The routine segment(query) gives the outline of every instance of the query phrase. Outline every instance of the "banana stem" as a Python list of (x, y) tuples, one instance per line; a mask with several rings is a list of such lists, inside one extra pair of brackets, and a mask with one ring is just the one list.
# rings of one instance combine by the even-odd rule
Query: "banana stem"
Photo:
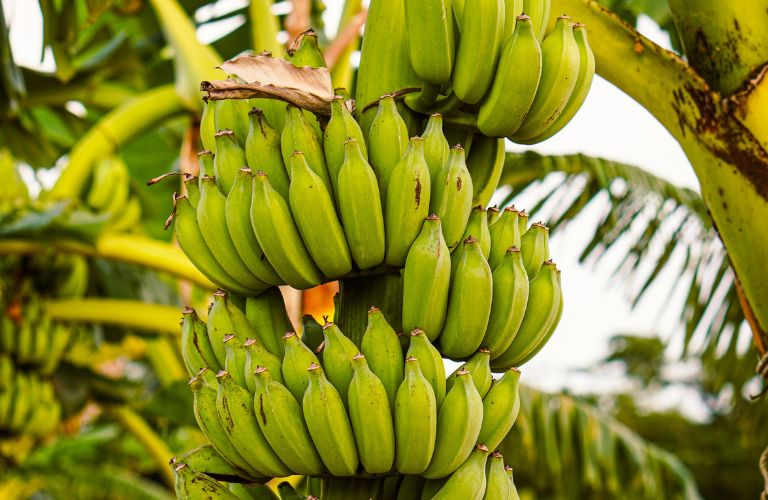
[(174, 476), (168, 464), (173, 454), (162, 439), (156, 434), (145, 420), (138, 414), (131, 409), (125, 406), (105, 407), (105, 412), (113, 419), (134, 436), (145, 449), (155, 464), (158, 471), (167, 487), (174, 489)]
[(128, 234), (104, 234), (96, 243), (95, 247), (75, 240), (57, 239), (42, 241), (17, 239), (9, 240), (0, 240), (0, 255), (41, 253), (49, 249), (59, 251), (124, 262), (162, 271), (189, 281), (205, 289), (214, 290), (216, 286), (203, 276), (186, 257), (180, 249), (172, 244), (158, 241), (147, 237)]
[(186, 110), (171, 83), (141, 94), (108, 113), (85, 134), (72, 149), (68, 163), (49, 195), (53, 199), (77, 198), (90, 175), (93, 164), (99, 159), (109, 155), (118, 147), (132, 139), (140, 133), (151, 129), (155, 124)]
[(28, 96), (26, 101), (29, 106), (44, 105), (62, 105), (69, 101), (79, 101), (87, 105), (107, 110), (115, 108), (136, 96), (136, 92), (125, 85), (108, 82), (103, 82), (96, 84), (87, 82), (83, 84), (77, 84), (61, 87), (44, 86), (43, 88), (34, 88), (28, 89)]
[(402, 276), (398, 273), (392, 273), (358, 278), (348, 278), (339, 281), (339, 296), (334, 320), (340, 328), (356, 345), (360, 346), (367, 324), (367, 317), (368, 309), (373, 305), (380, 309), (391, 326), (397, 331), (401, 331), (402, 291)]
[(323, 500), (357, 500), (362, 498), (375, 500), (382, 499), (380, 494), (381, 488), (382, 478), (354, 478), (348, 477), (342, 478), (330, 477), (323, 479), (322, 494)]
[(64, 321), (104, 324), (174, 336), (178, 336), (180, 332), (180, 312), (177, 307), (166, 305), (148, 303), (134, 300), (93, 298), (95, 299), (74, 299), (52, 300), (43, 303), (43, 308), (52, 319)]

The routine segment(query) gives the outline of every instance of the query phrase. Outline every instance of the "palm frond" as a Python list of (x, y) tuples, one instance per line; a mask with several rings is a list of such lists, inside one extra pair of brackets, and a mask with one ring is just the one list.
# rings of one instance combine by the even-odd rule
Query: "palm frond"
[(500, 447), (506, 462), (515, 469), (515, 482), (521, 490), (533, 490), (536, 498), (623, 498), (652, 499), (675, 498), (696, 499), (701, 498), (690, 471), (672, 454), (648, 442), (614, 419), (600, 413), (594, 408), (565, 395), (547, 394), (528, 387), (520, 387), (521, 409), (517, 422)]
[[(753, 375), (752, 364), (757, 358), (753, 347), (745, 348), (748, 330), (740, 328), (744, 321), (727, 255), (718, 237), (703, 200), (695, 190), (679, 187), (636, 166), (584, 155), (545, 156), (530, 151), (523, 153), (508, 153), (500, 185), (512, 190), (502, 204), (508, 204), (524, 195), (533, 199), (531, 206), (532, 217), (544, 220), (554, 230), (576, 219), (589, 208), (601, 209), (601, 214), (590, 240), (580, 252), (580, 262), (600, 263), (609, 253), (619, 262), (613, 268), (614, 279), (626, 288), (633, 307), (646, 295), (661, 275), (675, 276), (675, 286), (665, 292), (671, 296), (680, 285), (687, 290), (680, 315), (684, 333), (682, 337), (683, 355), (697, 356), (712, 367), (728, 366), (727, 376), (712, 377), (712, 390), (717, 393), (729, 383), (740, 389)], [(595, 222), (583, 216), (579, 223), (583, 228)]]

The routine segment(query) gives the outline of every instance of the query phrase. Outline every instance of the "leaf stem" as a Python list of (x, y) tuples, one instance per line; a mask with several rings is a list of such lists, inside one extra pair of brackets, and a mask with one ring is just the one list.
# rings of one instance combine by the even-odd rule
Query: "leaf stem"
[(161, 304), (148, 303), (136, 300), (118, 299), (89, 298), (87, 299), (73, 299), (51, 300), (43, 303), (43, 308), (51, 318), (64, 321), (104, 324), (174, 336), (178, 336), (180, 332), (180, 312), (177, 307)]

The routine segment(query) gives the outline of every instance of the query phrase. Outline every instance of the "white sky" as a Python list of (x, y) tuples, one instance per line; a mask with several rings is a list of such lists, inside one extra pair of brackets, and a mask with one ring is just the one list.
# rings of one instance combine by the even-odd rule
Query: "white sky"
[[(523, 367), (523, 379), (527, 384), (549, 390), (566, 387), (576, 392), (611, 390), (626, 386), (626, 381), (610, 369), (589, 373), (579, 370), (591, 366), (607, 354), (609, 336), (618, 333), (658, 333), (665, 339), (681, 334), (677, 321), (678, 305), (668, 306), (663, 314), (658, 314), (676, 276), (664, 276), (635, 310), (630, 310), (622, 289), (609, 280), (615, 259), (606, 258), (600, 268), (579, 265), (576, 258), (595, 228), (571, 225), (551, 238), (551, 253), (561, 269), (565, 298), (565, 309), (559, 329), (547, 346), (533, 361)], [(582, 109), (568, 126), (554, 137), (531, 148), (545, 154), (584, 153), (637, 165), (679, 185), (698, 189), (698, 183), (689, 164), (677, 142), (645, 109), (603, 79), (597, 77)], [(41, 21), (37, 3), (27, 0), (2, 0), (11, 30), (11, 41), (16, 62), (22, 65), (50, 70), (54, 66), (50, 54), (40, 63)], [(659, 394), (652, 403), (662, 406), (679, 406), (689, 415), (702, 417), (707, 411), (694, 394), (676, 387)], [(640, 22), (640, 31), (662, 45), (669, 46), (667, 37), (652, 21), (645, 19)], [(327, 0), (327, 24), (330, 32), (335, 31), (335, 24), (341, 4), (341, 0)], [(241, 0), (221, 0), (214, 9), (218, 12), (226, 12), (245, 3)], [(199, 33), (205, 41), (215, 40), (215, 33)], [(197, 12), (197, 17), (210, 17), (212, 12)], [(525, 207), (525, 200), (515, 200), (518, 207)], [(523, 147), (510, 144), (510, 149), (523, 151)], [(681, 375), (689, 370), (682, 366)]]

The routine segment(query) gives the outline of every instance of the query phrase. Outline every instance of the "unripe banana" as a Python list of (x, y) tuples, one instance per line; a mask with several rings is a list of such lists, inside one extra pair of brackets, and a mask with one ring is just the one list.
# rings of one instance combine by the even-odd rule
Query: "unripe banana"
[(490, 354), (489, 349), (481, 348), (465, 363), (455, 370), (446, 380), (446, 390), (450, 391), (454, 384), (458, 373), (462, 370), (467, 370), (471, 373), (472, 380), (482, 399), (490, 389), (493, 381), (492, 374), (490, 367)]
[(215, 354), (220, 366), (224, 367), (224, 363), (226, 356), (226, 350), (224, 344), (225, 335), (233, 334), (243, 343), (245, 339), (255, 337), (255, 333), (252, 327), (243, 313), (229, 300), (228, 293), (222, 290), (217, 290), (213, 295), (213, 304), (209, 311), (207, 327), (207, 331), (210, 344)]
[(395, 166), (389, 178), (389, 187), (387, 191), (387, 200), (384, 206), (385, 211), (386, 263), (393, 266), (402, 267), (405, 263), (408, 251), (414, 241), (418, 236), (425, 219), (429, 214), (430, 191), (431, 187), (428, 168), (424, 156), (423, 140), (417, 136), (410, 140), (408, 148), (402, 158)]
[(447, 500), (460, 499), (482, 500), (486, 489), (486, 479), (485, 470), (489, 452), (488, 446), (482, 444), (477, 444), (466, 460), (450, 476), (440, 489), (432, 498), (436, 500)]
[(245, 314), (249, 322), (253, 327), (259, 340), (271, 353), (281, 359), (284, 355), (284, 347), (282, 339), (285, 332), (293, 329), (292, 324), (287, 312), (284, 300), (279, 288), (273, 287), (257, 297), (250, 297), (246, 298)]
[[(41, 374), (48, 375), (52, 373), (58, 366), (64, 354), (67, 349), (72, 338), (72, 334), (69, 327), (57, 322), (52, 328), (51, 335), (50, 349), (45, 360), (38, 369)], [(202, 336), (205, 337), (205, 328), (203, 324)]]
[(225, 195), (229, 192), (234, 182), (238, 170), (246, 166), (247, 162), (243, 149), (239, 146), (232, 130), (227, 129), (218, 131), (215, 136), (216, 140), (216, 153), (214, 157), (214, 169), (216, 180), (222, 193)]
[(563, 295), (562, 288), (560, 285), (560, 270), (557, 270), (557, 279), (560, 290), (559, 292), (560, 296), (560, 302), (556, 316), (554, 321), (549, 328), (547, 332), (537, 344), (535, 348), (530, 351), (528, 355), (523, 358), (519, 363), (519, 366), (527, 362), (539, 352), (549, 340), (559, 324), (562, 315), (563, 307)]
[(286, 386), (297, 401), (302, 399), (309, 382), (309, 378), (307, 370), (310, 365), (320, 363), (317, 357), (299, 338), (294, 332), (288, 331), (283, 338), (285, 350), (285, 355), (282, 361), (282, 376)]
[(211, 444), (205, 444), (172, 459), (170, 464), (177, 464), (181, 463), (185, 464), (193, 470), (202, 473), (220, 481), (233, 481), (242, 480), (247, 477), (247, 473), (225, 460)]
[(262, 170), (268, 174), (271, 184), (284, 198), (288, 198), (289, 176), (283, 158), (280, 145), (280, 133), (270, 125), (261, 109), (254, 108), (249, 111), (249, 130), (245, 145), (245, 154), (248, 166), (252, 172)]
[(476, 0), (468, 8), (463, 10), (460, 27), (461, 37), (458, 45), (455, 63), (451, 79), (453, 92), (465, 103), (474, 104), (481, 100), (492, 82), (498, 59), (502, 40), (504, 33), (504, 4), (502, 0)]
[[(483, 256), (487, 259), (489, 258), (492, 244), (490, 232), (488, 225), (486, 210), (481, 206), (478, 205), (473, 208), (471, 212), (462, 238), (462, 242), (470, 237), (477, 239)], [(458, 260), (454, 259), (458, 252), (463, 250), (464, 245), (459, 243), (452, 256), (452, 275), (455, 270), (455, 266), (458, 264)]]
[(336, 214), (332, 196), (323, 183), (322, 179), (312, 171), (303, 153), (296, 151), (290, 157), (291, 173), (291, 181), (289, 189), (289, 201), (294, 220), (306, 247), (314, 262), (323, 274), (329, 278), (336, 278), (351, 272), (352, 262), (342, 226)]
[(464, 358), (476, 351), (481, 344), (489, 319), (493, 289), (492, 273), (476, 239), (471, 237), (464, 241), (464, 249), (453, 275), (447, 313), (444, 326), (439, 338), (441, 354), (455, 358)]
[(432, 385), (423, 375), (417, 358), (409, 356), (405, 362), (405, 376), (402, 384), (397, 392), (395, 408), (395, 430), (396, 444), (395, 467), (401, 474), (420, 474), (427, 468), (433, 454), (436, 439), (437, 417), (437, 403)]
[(319, 365), (314, 364), (309, 367), (309, 385), (304, 395), (302, 404), (305, 420), (314, 443), (324, 463), (330, 472), (336, 476), (351, 476), (355, 474), (359, 461), (353, 433), (342, 399), (335, 387), (328, 380)]
[(394, 411), (397, 392), (403, 380), (403, 373), (404, 365), (400, 341), (395, 331), (386, 320), (381, 310), (372, 305), (368, 312), (368, 323), (361, 344), (361, 352), (365, 355), (368, 365), (373, 373), (380, 379), (385, 388), (390, 408)]
[(490, 456), (487, 464), (485, 473), (486, 479), (486, 490), (483, 498), (489, 500), (508, 500), (511, 493), (510, 488), (510, 481), (505, 471), (503, 456), (498, 451), (494, 451)]
[(336, 388), (341, 396), (346, 407), (348, 401), (347, 398), (349, 386), (353, 376), (352, 359), (358, 352), (358, 348), (350, 339), (346, 337), (334, 323), (326, 323), (323, 327), (324, 342), (323, 357), (323, 361), (325, 368), (325, 374), (330, 381)]
[[(530, 19), (527, 15), (523, 14), (517, 18), (516, 28), (510, 39), (505, 43), (496, 73), (490, 90), (480, 107), (477, 118), (478, 129), (487, 136), (500, 137), (510, 137), (522, 124), (534, 100), (541, 76), (542, 59), (541, 50)], [(515, 98), (508, 98), (513, 94)]]
[[(220, 131), (228, 129), (234, 132), (234, 136), (241, 147), (245, 145), (248, 132), (248, 118), (249, 104), (247, 100), (237, 99), (215, 100), (214, 113), (214, 124), (215, 130)], [(217, 144), (215, 153), (219, 153)], [(245, 165), (241, 163), (240, 167)]]
[(517, 418), (519, 410), (519, 396), (518, 391), (519, 387), (520, 371), (515, 368), (509, 368), (500, 379), (495, 381), (488, 393), (483, 399), (483, 407), (482, 424), (479, 435), (478, 440), (487, 443), (492, 448), (497, 448), (513, 426)]
[(404, 330), (409, 332), (419, 327), (426, 333), (430, 340), (434, 340), (440, 335), (445, 321), (450, 283), (451, 258), (443, 236), (440, 219), (435, 215), (430, 215), (425, 221), (421, 231), (408, 252), (403, 273), (403, 304), (402, 317)]
[(518, 221), (520, 232), (521, 238), (527, 232), (528, 228), (528, 222), (529, 216), (524, 209), (518, 213)]
[(269, 370), (263, 367), (255, 369), (256, 391), (254, 399), (254, 408), (259, 426), (270, 445), (282, 462), (296, 474), (309, 475), (318, 475), (323, 471), (324, 467), (312, 440), (303, 417), (301, 406), (286, 387), (272, 379)]
[(366, 160), (362, 149), (365, 144), (350, 137), (344, 144), (344, 158), (339, 170), (336, 188), (337, 203), (350, 253), (357, 266), (361, 269), (367, 269), (378, 265), (384, 260), (385, 248), (385, 238), (383, 214), (379, 188), (374, 171)]
[(204, 383), (202, 378), (198, 376), (190, 379), (189, 385), (193, 393), (193, 409), (195, 418), (201, 430), (221, 456), (233, 465), (245, 471), (252, 477), (257, 477), (261, 476), (237, 450), (229, 439), (223, 425), (218, 417), (216, 406), (217, 391)]
[(176, 235), (179, 245), (195, 267), (215, 284), (242, 295), (252, 295), (259, 292), (242, 285), (229, 275), (213, 256), (204, 239), (197, 222), (196, 210), (185, 197), (174, 196), (174, 216)]
[(407, 357), (413, 357), (419, 360), (419, 366), (423, 375), (429, 382), (433, 388), (435, 395), (437, 407), (439, 410), (446, 394), (446, 386), (445, 369), (442, 358), (439, 352), (429, 340), (424, 331), (420, 329), (415, 329), (410, 334), (410, 344), (407, 353)]
[(455, 471), (471, 454), (479, 434), (483, 416), (483, 405), (482, 400), (467, 370), (458, 372), (453, 386), (440, 407), (437, 420), (437, 435), (434, 453), (428, 467), (421, 475), (430, 479), (439, 479), (447, 476)]
[(539, 221), (531, 225), (531, 227), (522, 235), (520, 247), (525, 268), (529, 280), (533, 280), (537, 275), (543, 263), (549, 259), (549, 252), (548, 239), (549, 229)]
[(291, 63), (295, 66), (300, 68), (307, 66), (315, 68), (328, 67), (318, 44), (318, 35), (312, 28), (300, 34), (301, 39), (297, 49), (291, 55)]
[(100, 160), (94, 167), (93, 175), (91, 183), (91, 187), (87, 195), (87, 204), (94, 209), (100, 212), (107, 211), (111, 201), (116, 194), (122, 204), (127, 198), (128, 192), (127, 187), (129, 182), (127, 168), (122, 160), (116, 157), (109, 157)]
[(347, 107), (344, 97), (336, 95), (331, 102), (331, 117), (324, 131), (324, 152), (328, 171), (337, 199), (339, 198), (339, 187), (338, 180), (340, 171), (345, 159), (345, 142), (349, 139), (354, 139), (360, 149), (360, 153), (367, 164), (368, 154), (362, 130)]
[(259, 426), (254, 408), (254, 400), (250, 392), (235, 382), (234, 378), (226, 371), (222, 371), (217, 374), (218, 386), (216, 405), (217, 412), (224, 430), (238, 453), (246, 459), (251, 466), (263, 475), (282, 477), (291, 475), (291, 471), (279, 458), (270, 446)]
[(181, 348), (182, 356), (188, 371), (191, 376), (195, 376), (201, 369), (207, 366), (218, 372), (221, 368), (217, 358), (209, 340), (205, 323), (201, 321), (193, 308), (186, 307), (183, 312), (181, 339)]
[(560, 16), (557, 20), (554, 30), (542, 43), (542, 70), (540, 84), (530, 109), (522, 125), (511, 137), (512, 141), (523, 140), (529, 140), (545, 132), (556, 120), (566, 106), (575, 87), (579, 72), (580, 62), (579, 47), (576, 42), (573, 31), (573, 21), (568, 16)]
[(425, 480), (422, 476), (415, 474), (413, 475), (403, 475), (398, 490), (396, 500), (420, 500)]
[(271, 186), (266, 174), (262, 171), (257, 171), (254, 176), (251, 209), (251, 222), (259, 243), (273, 268), (286, 283), (295, 288), (304, 289), (313, 287), (323, 281), (321, 276), (302, 241), (286, 200)]
[(245, 367), (246, 357), (246, 352), (242, 343), (238, 340), (234, 334), (229, 334), (224, 337), (225, 358), (224, 369), (235, 381), (240, 387), (247, 388)]
[(510, 500), (520, 500), (520, 498), (513, 480), (513, 471), (512, 467), (506, 466), (505, 465), (504, 469), (509, 481), (510, 489), (510, 494), (508, 498)]
[(517, 334), (524, 316), (529, 297), (529, 281), (523, 263), (520, 251), (515, 247), (510, 247), (505, 255), (504, 261), (493, 271), (493, 297), (488, 325), (481, 345), (489, 349), (491, 353), (491, 360), (501, 356), (509, 347)]
[(265, 484), (254, 484), (230, 482), (228, 486), (230, 492), (236, 495), (239, 500), (281, 500), (272, 490), (270, 487)]
[[(215, 151), (215, 138), (214, 136), (217, 130), (215, 124), (215, 120), (214, 116), (215, 112), (214, 107), (216, 101), (211, 101), (205, 100), (199, 127), (200, 135), (200, 139), (203, 149)], [(214, 174), (206, 174), (210, 176)]]
[(550, 0), (523, 0), (523, 12), (531, 17), (534, 31), (537, 36), (539, 41), (543, 40), (545, 35), (550, 11)]
[(405, 15), (407, 39), (411, 66), (418, 76), (427, 82), (434, 84), (443, 84), (449, 82), (453, 67), (455, 54), (452, 9), (450, 0), (410, 0), (405, 2)]
[(246, 355), (244, 365), (244, 374), (247, 389), (252, 393), (255, 392), (255, 388), (254, 371), (260, 366), (268, 368), (278, 382), (283, 383), (281, 360), (267, 350), (265, 346), (257, 339), (249, 338), (243, 344)]
[(408, 130), (404, 121), (400, 115), (392, 95), (385, 95), (379, 99), (377, 112), (368, 132), (369, 161), (378, 179), (381, 196), (382, 204), (386, 205), (387, 188), (392, 171), (405, 153), (408, 146)]
[(579, 72), (574, 89), (565, 106), (562, 111), (552, 124), (543, 132), (537, 136), (526, 140), (522, 143), (531, 144), (541, 142), (554, 135), (567, 125), (581, 107), (589, 92), (594, 74), (595, 70), (595, 59), (587, 38), (587, 30), (585, 25), (581, 24), (574, 24), (573, 28), (576, 41), (579, 48), (580, 57)]
[(513, 366), (520, 366), (522, 360), (527, 358), (547, 337), (553, 324), (556, 323), (561, 301), (561, 292), (555, 265), (552, 261), (545, 262), (536, 278), (529, 283), (529, 299), (525, 314), (517, 335), (507, 350), (499, 357), (493, 360), (491, 365), (494, 370), (507, 368)]
[(433, 185), (433, 189), (442, 171), (447, 167), (450, 150), (450, 146), (443, 132), (443, 119), (442, 115), (438, 113), (430, 114), (430, 116), (423, 134), (421, 136), (424, 141), (424, 155), (429, 169), (430, 177)]
[(505, 0), (505, 14), (504, 29), (503, 42), (506, 42), (512, 35), (516, 27), (516, 21), (517, 17), (524, 13), (523, 4), (523, 0)]
[(250, 169), (242, 168), (238, 172), (233, 186), (226, 198), (225, 213), (226, 225), (229, 235), (240, 258), (251, 273), (260, 280), (269, 285), (280, 285), (284, 283), (269, 262), (259, 244), (250, 222), (250, 211), (252, 192), (252, 175)]
[(449, 249), (455, 248), (459, 243), (466, 227), (472, 210), (473, 188), (473, 182), (465, 162), (464, 149), (456, 144), (450, 151), (446, 166), (436, 177), (432, 176), (432, 193), (430, 203), (431, 212), (436, 214), (440, 217), (444, 236)]
[(195, 471), (183, 463), (174, 464), (174, 484), (175, 492), (178, 498), (193, 499), (213, 498), (227, 500), (238, 500), (238, 497), (232, 493), (224, 486), (220, 483), (204, 474)]
[(488, 207), (486, 213), (487, 213), (487, 217), (489, 229), (500, 219), (501, 213), (497, 206), (491, 206), (493, 207)]
[(488, 258), (490, 266), (494, 270), (502, 263), (509, 248), (512, 247), (520, 248), (521, 244), (522, 233), (520, 232), (519, 213), (513, 205), (504, 209), (495, 224), (489, 224), (489, 228), (491, 240), (491, 250)]
[(395, 455), (395, 436), (392, 415), (385, 387), (379, 379), (370, 369), (363, 354), (358, 353), (352, 360), (354, 374), (349, 386), (348, 398), (349, 414), (361, 464), (367, 473), (381, 473), (388, 472), (392, 467)]
[(206, 149), (198, 152), (197, 154), (198, 162), (198, 183), (200, 178), (208, 176), (215, 176), (215, 166), (214, 168), (215, 157), (214, 153), (210, 150)]
[[(284, 163), (288, 166), (291, 162), (291, 157), (295, 151), (301, 151), (304, 155), (307, 162), (312, 171), (321, 179), (329, 194), (333, 195), (333, 187), (326, 164), (321, 138), (318, 131), (313, 127), (303, 114), (301, 108), (288, 104), (286, 125), (281, 136), (281, 149)], [(289, 178), (291, 173), (289, 169)]]
[(495, 138), (477, 134), (472, 141), (472, 146), (468, 153), (466, 163), (473, 181), (473, 205), (486, 206), (490, 201), (498, 185), (505, 159), (504, 138)]

